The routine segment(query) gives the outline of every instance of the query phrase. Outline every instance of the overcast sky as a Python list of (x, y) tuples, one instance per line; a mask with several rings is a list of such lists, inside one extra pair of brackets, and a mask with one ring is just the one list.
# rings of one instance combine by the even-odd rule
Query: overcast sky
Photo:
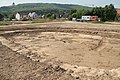
[(1, 0), (0, 5), (1, 6), (6, 6), (11, 5), (14, 1), (16, 4), (23, 3), (41, 3), (39, 2), (46, 3), (59, 3), (72, 4), (77, 4), (87, 6), (91, 6), (93, 4), (96, 6), (103, 6), (107, 4), (114, 4), (116, 8), (120, 8), (120, 0)]

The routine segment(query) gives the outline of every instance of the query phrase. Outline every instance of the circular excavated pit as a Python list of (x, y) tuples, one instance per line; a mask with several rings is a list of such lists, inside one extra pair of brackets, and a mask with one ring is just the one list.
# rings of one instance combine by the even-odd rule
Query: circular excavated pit
[[(120, 41), (119, 39), (107, 38), (95, 35), (88, 35), (77, 33), (73, 33), (55, 32), (30, 32), (22, 33), (22, 32), (11, 36), (7, 35), (7, 37), (1, 37), (1, 41), (14, 51), (16, 51), (21, 54), (25, 54), (29, 57), (35, 58), (32, 56), (40, 56), (40, 60), (41, 62), (48, 61), (54, 62), (55, 61), (59, 61), (63, 63), (61, 64), (68, 64), (81, 66), (97, 68), (104, 69), (110, 69), (119, 68), (120, 66)], [(33, 54), (31, 55), (27, 55), (28, 54)]]

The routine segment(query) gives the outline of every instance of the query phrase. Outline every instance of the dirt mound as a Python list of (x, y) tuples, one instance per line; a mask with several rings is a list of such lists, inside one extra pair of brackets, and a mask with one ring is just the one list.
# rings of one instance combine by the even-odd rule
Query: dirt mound
[(42, 63), (30, 60), (30, 59), (23, 55), (21, 55), (13, 51), (9, 48), (1, 44), (0, 45), (0, 80), (73, 80), (73, 78), (69, 75), (67, 75), (65, 70), (62, 68), (58, 66), (54, 66), (46, 64), (47, 63)]

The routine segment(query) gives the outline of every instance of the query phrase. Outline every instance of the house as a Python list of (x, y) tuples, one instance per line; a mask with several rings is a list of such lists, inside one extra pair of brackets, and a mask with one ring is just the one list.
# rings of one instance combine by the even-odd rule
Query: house
[(41, 18), (45, 18), (45, 15), (42, 15)]
[(19, 21), (20, 20), (25, 20), (34, 19), (38, 18), (38, 15), (34, 12), (28, 14), (26, 13), (18, 13), (20, 12), (16, 13), (16, 17), (15, 15), (16, 19), (17, 20)]
[(21, 16), (18, 12), (15, 17), (16, 17), (16, 20), (21, 20)]
[(31, 17), (31, 13), (32, 15), (31, 11), (28, 15), (28, 17)]
[(16, 20), (19, 20), (17, 21), (21, 20), (28, 19), (28, 15), (25, 13), (18, 13), (20, 12), (16, 13), (16, 17), (15, 15)]
[(29, 12), (28, 16), (30, 19), (34, 19), (38, 18), (38, 15), (34, 12), (30, 13)]

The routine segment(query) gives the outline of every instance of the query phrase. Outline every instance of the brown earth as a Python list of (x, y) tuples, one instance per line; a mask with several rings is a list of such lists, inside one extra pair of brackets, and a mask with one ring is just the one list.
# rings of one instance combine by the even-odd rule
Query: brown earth
[(0, 43), (1, 41), (0, 48), (0, 79), (3, 80), (76, 80), (74, 79), (83, 80), (120, 80), (120, 25), (116, 24), (94, 24), (88, 23), (66, 22), (51, 22), (49, 23), (34, 24), (24, 25), (18, 25), (6, 27), (1, 27), (0, 30)]

